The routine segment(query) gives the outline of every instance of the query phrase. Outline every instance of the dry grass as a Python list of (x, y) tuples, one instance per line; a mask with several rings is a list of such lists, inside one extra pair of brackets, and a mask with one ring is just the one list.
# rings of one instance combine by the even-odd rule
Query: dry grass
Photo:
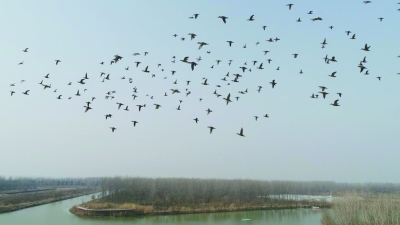
[(333, 203), (332, 211), (324, 214), (321, 222), (324, 225), (400, 225), (400, 194), (378, 194), (354, 193), (345, 193), (342, 198), (336, 199)]

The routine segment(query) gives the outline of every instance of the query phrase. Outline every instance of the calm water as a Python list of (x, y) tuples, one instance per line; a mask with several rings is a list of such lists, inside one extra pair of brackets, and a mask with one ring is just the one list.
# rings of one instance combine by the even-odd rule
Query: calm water
[(0, 225), (7, 225), (62, 225), (115, 225), (124, 224), (147, 225), (153, 224), (162, 225), (173, 225), (177, 224), (194, 225), (220, 225), (227, 224), (231, 225), (240, 224), (263, 225), (267, 224), (276, 225), (319, 225), (323, 210), (317, 211), (313, 211), (309, 209), (283, 210), (274, 210), (254, 211), (242, 212), (220, 213), (203, 214), (160, 216), (154, 216), (139, 218), (84, 218), (76, 217), (68, 211), (72, 206), (90, 200), (90, 195), (62, 201), (9, 213), (0, 214)]

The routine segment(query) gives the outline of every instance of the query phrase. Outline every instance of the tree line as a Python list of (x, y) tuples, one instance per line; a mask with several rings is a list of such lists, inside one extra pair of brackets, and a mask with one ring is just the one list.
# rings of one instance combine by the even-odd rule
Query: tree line
[(92, 187), (100, 185), (101, 178), (65, 178), (61, 179), (39, 178), (15, 178), (11, 177), (7, 178), (3, 177), (0, 177), (0, 192), (16, 190), (22, 190), (42, 188), (64, 187), (67, 186), (88, 186)]
[(400, 191), (400, 184), (366, 183), (360, 184), (343, 183), (339, 183), (328, 181), (269, 181), (249, 180), (235, 179), (237, 180), (215, 179), (198, 179), (176, 178), (127, 178), (115, 177), (103, 179), (100, 184), (102, 192), (100, 201), (114, 203), (132, 203), (144, 205), (150, 205), (157, 209), (175, 207), (196, 207), (200, 205), (211, 205), (215, 206), (219, 204), (223, 207), (227, 207), (231, 204), (238, 206), (244, 206), (248, 205), (257, 206), (264, 206), (267, 204), (274, 204), (274, 202), (286, 200), (288, 205), (292, 205), (296, 195), (332, 195), (339, 192), (350, 191), (372, 192), (383, 193), (395, 193)]

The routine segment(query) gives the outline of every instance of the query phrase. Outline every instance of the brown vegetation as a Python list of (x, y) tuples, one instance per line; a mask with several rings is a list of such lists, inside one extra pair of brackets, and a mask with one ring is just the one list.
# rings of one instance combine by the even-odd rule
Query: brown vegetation
[(339, 198), (334, 200), (332, 210), (324, 213), (322, 220), (323, 225), (400, 225), (400, 194), (385, 194), (363, 193), (349, 192), (351, 193), (346, 193)]
[(206, 179), (162, 178), (153, 179), (149, 178), (120, 178), (118, 177), (105, 179), (101, 182), (102, 198), (82, 204), (81, 207), (92, 210), (87, 210), (77, 207), (70, 211), (80, 215), (97, 216), (105, 216), (132, 215), (197, 213), (214, 212), (251, 210), (262, 209), (281, 209), (317, 206), (322, 207), (330, 207), (329, 203), (322, 201), (315, 201), (301, 200), (298, 195), (313, 193), (325, 193), (328, 189), (330, 182), (305, 182), (238, 180)]
[(67, 199), (89, 194), (92, 193), (97, 192), (97, 190), (92, 188), (67, 188), (65, 189), (54, 189), (45, 191), (37, 192), (32, 192), (13, 194), (4, 194), (0, 195), (0, 213), (9, 212), (40, 205)]

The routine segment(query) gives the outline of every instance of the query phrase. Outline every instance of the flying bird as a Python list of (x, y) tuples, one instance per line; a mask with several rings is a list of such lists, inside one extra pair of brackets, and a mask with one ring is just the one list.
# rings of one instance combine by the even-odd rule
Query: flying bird
[(208, 43), (202, 42), (198, 42), (199, 46), (198, 50), (200, 50), (204, 45), (208, 45)]
[(330, 104), (333, 106), (340, 106), (338, 103), (339, 99), (338, 99), (334, 101), (335, 102)]
[(243, 137), (245, 137), (243, 134), (243, 128), (241, 128), (240, 132), (236, 134)]
[(214, 129), (217, 129), (211, 126), (208, 126), (208, 127), (210, 130), (210, 135)]
[(273, 81), (269, 83), (273, 86), (271, 87), (274, 88), (277, 83), (276, 84), (275, 80), (271, 80)]
[(228, 17), (224, 16), (220, 16), (217, 18), (221, 18), (226, 25), (226, 19), (228, 19)]

